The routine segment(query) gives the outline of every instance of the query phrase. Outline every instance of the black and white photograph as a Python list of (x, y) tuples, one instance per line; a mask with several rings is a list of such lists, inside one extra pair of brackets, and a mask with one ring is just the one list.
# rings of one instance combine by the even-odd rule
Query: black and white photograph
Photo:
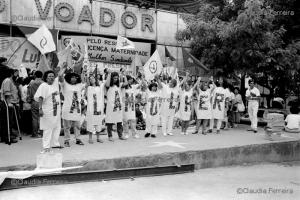
[(294, 0), (0, 0), (0, 200), (190, 200), (300, 200), (300, 1)]

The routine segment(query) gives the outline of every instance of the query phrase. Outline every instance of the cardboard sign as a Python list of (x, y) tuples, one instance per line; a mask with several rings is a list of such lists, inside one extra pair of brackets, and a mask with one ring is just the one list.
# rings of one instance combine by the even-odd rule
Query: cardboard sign
[(86, 43), (87, 47), (89, 60), (94, 62), (113, 63), (117, 63), (121, 64), (130, 65), (134, 59), (135, 55), (138, 55), (144, 64), (150, 57), (151, 45), (150, 43), (146, 43), (134, 42), (135, 49), (116, 49), (117, 39), (110, 39), (101, 37), (83, 36), (62, 36), (62, 48), (66, 48), (72, 38), (78, 45), (80, 50), (82, 51), (84, 50), (84, 46)]

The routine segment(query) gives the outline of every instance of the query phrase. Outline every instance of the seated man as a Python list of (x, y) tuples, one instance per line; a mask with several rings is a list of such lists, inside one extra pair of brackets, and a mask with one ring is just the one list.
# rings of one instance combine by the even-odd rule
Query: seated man
[(292, 106), (290, 109), (291, 114), (288, 115), (285, 120), (286, 124), (285, 126), (285, 130), (286, 132), (295, 133), (300, 133), (300, 118), (299, 111), (298, 107)]

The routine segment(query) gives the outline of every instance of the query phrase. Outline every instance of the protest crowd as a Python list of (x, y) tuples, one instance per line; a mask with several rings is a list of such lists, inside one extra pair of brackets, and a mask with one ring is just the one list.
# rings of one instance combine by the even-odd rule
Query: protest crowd
[[(116, 131), (120, 140), (125, 140), (130, 138), (151, 137), (155, 138), (159, 134), (167, 137), (174, 135), (174, 129), (181, 128), (181, 134), (188, 135), (188, 129), (191, 124), (196, 124), (193, 134), (221, 133), (221, 129), (235, 128), (239, 123), (241, 113), (245, 111), (245, 107), (238, 89), (234, 87), (221, 78), (215, 81), (213, 77), (204, 79), (200, 77), (194, 78), (188, 73), (183, 77), (178, 76), (172, 77), (165, 74), (155, 75), (154, 79), (150, 81), (146, 80), (144, 74), (138, 73), (136, 77), (129, 75), (122, 69), (118, 72), (113, 72), (106, 68), (101, 75), (96, 69), (84, 78), (84, 74), (76, 74), (65, 65), (60, 67), (59, 73), (51, 70), (45, 72), (28, 70), (28, 77), (24, 78), (19, 77), (19, 70), (8, 69), (10, 76), (4, 79), (1, 86), (1, 138), (2, 142), (17, 142), (18, 136), (18, 128), (24, 134), (43, 138), (43, 152), (49, 152), (53, 148), (71, 147), (71, 131), (74, 135), (76, 145), (85, 145), (80, 138), (81, 134), (89, 134), (89, 143), (94, 143), (93, 135), (99, 143), (103, 142), (103, 136), (107, 133), (109, 141), (113, 141), (112, 133)], [(252, 79), (249, 83), (252, 88), (246, 93), (249, 103), (249, 112), (252, 123), (250, 130), (257, 133), (257, 116), (259, 92), (254, 86)], [(62, 132), (64, 136), (64, 145), (60, 144), (58, 139)], [(9, 118), (7, 118), (5, 104), (8, 104), (9, 112)], [(144, 130), (144, 135), (140, 135), (141, 131), (136, 130)], [(10, 122), (9, 128), (6, 121)]]
[[(40, 68), (26, 69), (22, 67), (15, 69), (6, 66), (7, 58), (1, 57), (1, 74), (0, 133), (1, 141), (8, 144), (15, 143), (25, 134), (35, 137), (42, 137), (42, 153), (51, 152), (53, 148), (71, 147), (71, 133), (75, 134), (75, 145), (85, 145), (80, 135), (88, 133), (90, 145), (96, 141), (103, 144), (103, 135), (108, 135), (108, 140), (113, 142), (113, 132), (117, 132), (118, 138), (123, 141), (132, 138), (154, 138), (160, 135), (171, 137), (179, 127), (182, 135), (215, 133), (220, 134), (222, 129), (236, 128), (240, 122), (241, 114), (246, 111), (245, 106), (246, 104), (251, 126), (248, 130), (257, 133), (258, 113), (260, 93), (252, 79), (248, 80), (249, 87), (243, 99), (239, 87), (234, 87), (225, 77), (219, 76), (201, 77), (200, 74), (191, 73), (187, 70), (181, 76), (176, 69), (171, 73), (163, 69), (157, 49), (145, 64), (136, 70), (134, 65), (134, 74), (122, 67), (116, 71), (106, 67), (103, 71), (97, 69), (97, 65), (93, 69), (89, 61), (86, 44), (85, 54), (79, 50), (79, 46), (71, 39), (66, 48), (57, 54), (59, 62), (50, 69), (45, 58), (44, 63), (37, 64)], [(40, 49), (39, 44), (46, 32), (50, 41), (52, 37), (47, 27), (43, 26), (27, 39), (40, 50), (44, 57), (47, 53), (55, 51), (56, 47), (53, 41), (45, 48)], [(293, 108), (293, 115), (289, 115), (286, 130), (299, 132), (299, 121), (298, 109)], [(117, 49), (133, 49), (135, 44), (126, 38), (118, 36)], [(83, 61), (79, 71), (75, 69), (76, 62), (72, 62), (73, 57), (80, 57)], [(64, 135), (64, 143), (60, 144), (59, 139), (60, 135)], [(166, 50), (166, 55), (170, 54)]]

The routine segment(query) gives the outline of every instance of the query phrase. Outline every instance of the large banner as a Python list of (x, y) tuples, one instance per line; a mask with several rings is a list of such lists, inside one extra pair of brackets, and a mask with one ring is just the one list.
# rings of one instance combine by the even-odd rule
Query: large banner
[(0, 37), (0, 55), (1, 57), (5, 57), (9, 60), (8, 65), (10, 67), (15, 68), (19, 68), (21, 64), (25, 67), (28, 68), (32, 69), (36, 68), (36, 63), (40, 61), (40, 54), (39, 52), (30, 42), (26, 41), (26, 38), (18, 37)]
[(97, 72), (100, 74), (104, 74), (104, 69), (110, 69), (111, 71), (120, 72), (121, 69), (123, 68), (125, 70), (126, 74), (130, 75), (134, 75), (133, 72), (133, 67), (132, 69), (131, 65), (119, 64), (109, 63), (95, 62), (91, 62), (91, 71), (93, 71), (94, 72), (97, 67)]
[(151, 43), (146, 43), (134, 42), (135, 49), (119, 49), (121, 50), (116, 49), (117, 39), (110, 39), (102, 37), (86, 36), (62, 36), (61, 43), (62, 48), (67, 47), (71, 39), (77, 44), (82, 52), (84, 51), (84, 46), (86, 43), (88, 52), (89, 60), (95, 62), (114, 63), (121, 64), (130, 65), (133, 60), (135, 55), (139, 56), (142, 62), (142, 63), (146, 63), (150, 57), (151, 49)]

